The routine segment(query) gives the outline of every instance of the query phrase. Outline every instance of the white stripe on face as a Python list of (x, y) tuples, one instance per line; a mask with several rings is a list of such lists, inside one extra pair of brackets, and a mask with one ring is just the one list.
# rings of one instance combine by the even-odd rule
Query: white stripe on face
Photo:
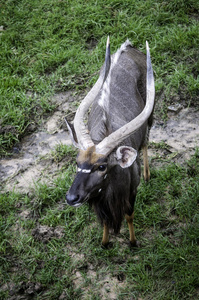
[(91, 170), (89, 169), (83, 169), (79, 168), (78, 167), (77, 172), (87, 173), (91, 173)]

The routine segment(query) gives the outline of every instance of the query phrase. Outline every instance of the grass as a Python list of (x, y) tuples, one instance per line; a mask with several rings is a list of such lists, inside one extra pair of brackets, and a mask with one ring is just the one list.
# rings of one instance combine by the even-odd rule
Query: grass
[[(113, 244), (111, 249), (105, 250), (100, 247), (102, 232), (94, 214), (86, 205), (76, 210), (64, 204), (65, 193), (72, 181), (75, 165), (70, 165), (51, 185), (41, 184), (36, 186), (32, 195), (18, 194), (14, 192), (0, 194), (0, 211), (1, 215), (0, 224), (0, 262), (1, 299), (8, 299), (10, 295), (30, 297), (37, 299), (58, 299), (61, 295), (65, 299), (102, 299), (103, 296), (108, 299), (114, 294), (119, 299), (197, 299), (199, 291), (198, 269), (199, 251), (198, 245), (199, 227), (199, 211), (198, 207), (199, 199), (199, 154), (197, 150), (195, 155), (182, 166), (170, 163), (164, 168), (151, 170), (152, 178), (148, 184), (141, 182), (138, 193), (135, 212), (135, 225), (137, 238), (142, 245), (136, 250), (131, 250), (128, 246), (128, 233), (127, 224), (124, 222), (120, 235), (116, 237), (111, 234)], [(62, 153), (72, 151), (62, 146)]]
[(37, 127), (42, 116), (53, 111), (54, 107), (51, 101), (52, 95), (63, 90), (74, 89), (80, 90), (92, 85), (96, 79), (96, 74), (103, 62), (107, 35), (111, 36), (111, 49), (113, 53), (125, 39), (129, 38), (135, 46), (145, 52), (145, 40), (149, 41), (156, 78), (156, 88), (157, 98), (164, 94), (163, 100), (166, 105), (175, 101), (176, 95), (180, 96), (179, 102), (186, 106), (191, 105), (198, 106), (198, 96), (199, 84), (198, 73), (199, 69), (198, 60), (198, 51), (199, 33), (198, 17), (199, 5), (197, 0), (181, 1), (176, 0), (168, 1), (128, 1), (122, 2), (97, 0), (83, 1), (77, 0), (71, 1), (37, 0), (33, 1), (21, 0), (23, 1), (5, 0), (0, 5), (0, 51), (1, 56), (0, 65), (0, 147), (1, 155), (8, 154), (14, 145), (28, 132)]
[[(169, 162), (165, 167), (151, 170), (152, 180), (146, 185), (142, 180), (138, 193), (135, 211), (135, 226), (137, 238), (141, 245), (136, 251), (128, 248), (128, 230), (125, 221), (119, 236), (110, 235), (113, 247), (106, 251), (101, 246), (102, 231), (92, 211), (86, 205), (76, 210), (65, 205), (65, 194), (71, 184), (75, 171), (74, 158), (76, 153), (69, 147), (58, 145), (48, 156), (57, 163), (64, 161), (65, 165), (57, 179), (48, 183), (37, 183), (32, 193), (0, 192), (0, 298), (5, 299), (17, 298), (50, 299), (114, 299), (197, 299), (199, 295), (198, 264), (199, 258), (198, 238), (199, 234), (199, 151), (182, 166)], [(197, 0), (143, 1), (92, 0), (88, 1), (74, 0), (63, 1), (43, 0), (27, 1), (3, 0), (0, 6), (0, 155), (12, 155), (12, 150), (22, 137), (38, 127), (42, 119), (51, 114), (57, 105), (51, 101), (53, 95), (59, 92), (73, 89), (78, 92), (93, 84), (97, 77), (97, 72), (104, 61), (104, 53), (107, 35), (111, 37), (111, 51), (114, 52), (125, 39), (129, 38), (136, 47), (145, 52), (145, 40), (149, 41), (156, 80), (156, 90), (157, 100), (162, 101), (158, 117), (165, 119), (168, 105), (177, 101), (186, 107), (192, 105), (198, 108), (199, 72), (198, 55), (199, 29), (198, 20), (199, 3)], [(167, 144), (161, 143), (152, 147), (165, 148)]]

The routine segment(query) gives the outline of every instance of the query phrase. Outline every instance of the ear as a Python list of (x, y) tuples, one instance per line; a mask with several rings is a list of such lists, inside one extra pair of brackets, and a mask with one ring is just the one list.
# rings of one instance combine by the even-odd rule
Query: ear
[(126, 168), (131, 166), (135, 160), (137, 156), (137, 152), (134, 148), (126, 146), (122, 146), (118, 148), (116, 152), (116, 158), (118, 162), (118, 163), (122, 168)]
[(71, 139), (73, 144), (76, 148), (80, 148), (78, 143), (74, 127), (71, 123), (68, 122), (66, 118), (64, 118), (65, 121), (69, 132), (70, 134)]

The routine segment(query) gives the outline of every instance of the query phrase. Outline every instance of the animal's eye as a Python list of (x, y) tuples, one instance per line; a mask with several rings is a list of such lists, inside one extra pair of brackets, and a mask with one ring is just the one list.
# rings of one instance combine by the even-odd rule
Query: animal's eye
[(98, 170), (102, 172), (106, 170), (106, 165), (100, 165), (98, 168)]

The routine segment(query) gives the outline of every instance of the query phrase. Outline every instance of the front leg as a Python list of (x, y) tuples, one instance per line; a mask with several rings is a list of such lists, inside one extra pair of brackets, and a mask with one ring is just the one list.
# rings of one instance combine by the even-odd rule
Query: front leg
[(103, 236), (102, 240), (102, 244), (104, 247), (108, 247), (107, 246), (109, 242), (109, 229), (107, 225), (105, 224), (104, 223)]
[(128, 224), (130, 237), (130, 242), (131, 246), (135, 247), (137, 246), (135, 234), (134, 229), (133, 223), (134, 215), (134, 211), (130, 216), (126, 214), (125, 217)]

